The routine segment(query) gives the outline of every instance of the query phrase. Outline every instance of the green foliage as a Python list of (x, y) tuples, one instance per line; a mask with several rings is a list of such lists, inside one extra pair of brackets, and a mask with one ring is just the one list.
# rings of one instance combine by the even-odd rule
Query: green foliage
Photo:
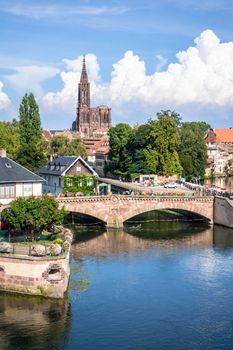
[(64, 242), (64, 240), (60, 238), (58, 238), (52, 241), (54, 242), (52, 243), (62, 245)]
[[(64, 193), (69, 192), (74, 192), (72, 193), (81, 192), (85, 194), (93, 194), (96, 187), (96, 177), (93, 175), (77, 175), (73, 176), (64, 176), (62, 177), (63, 183), (63, 191)], [(92, 179), (93, 183), (92, 185), (89, 185), (88, 182), (89, 179)]]
[(111, 162), (109, 166), (106, 170), (116, 174), (122, 175), (126, 175), (127, 174), (127, 170), (129, 159), (128, 159), (130, 156), (128, 150), (127, 145), (132, 134), (132, 129), (130, 125), (121, 123), (119, 124), (118, 124), (114, 127), (110, 128), (109, 133), (109, 137), (110, 137), (109, 141), (110, 145), (109, 160), (110, 158)]
[(12, 122), (8, 122), (0, 121), (0, 148), (3, 148), (7, 150), (7, 156), (12, 159), (16, 161), (17, 161), (20, 143), (19, 122), (18, 122), (14, 119), (13, 118)]
[(145, 156), (148, 167), (151, 173), (166, 175), (181, 174), (182, 170), (177, 150), (180, 143), (180, 137), (178, 129), (178, 126), (180, 122), (180, 116), (174, 112), (168, 110), (157, 114), (158, 120), (150, 120), (151, 129), (149, 133), (148, 140), (148, 145), (145, 150)]
[(127, 124), (119, 124), (109, 130), (110, 142), (110, 149), (109, 158), (111, 162), (106, 169), (114, 174), (133, 178), (140, 174), (148, 174), (150, 173), (167, 176), (175, 174), (180, 175), (181, 173), (188, 179), (195, 177), (201, 178), (204, 176), (207, 160), (207, 156), (206, 147), (204, 141), (204, 135), (210, 126), (204, 122), (200, 122), (182, 123), (179, 114), (173, 111), (167, 110), (157, 113), (157, 120), (148, 120), (148, 123), (132, 128)]
[(20, 144), (18, 160), (20, 164), (33, 171), (40, 167), (46, 163), (46, 157), (44, 152), (45, 146), (45, 142), (42, 136), (42, 131), (39, 110), (39, 108), (32, 93), (28, 94), (25, 94), (20, 105), (19, 113), (20, 115), (20, 119), (19, 123), (20, 129)]
[(48, 152), (51, 157), (52, 155), (52, 158), (62, 156), (74, 156), (72, 155), (84, 157), (86, 156), (86, 149), (84, 144), (82, 140), (78, 138), (73, 139), (71, 140), (67, 137), (60, 135), (59, 135), (52, 137)]
[(36, 233), (40, 233), (44, 230), (50, 230), (54, 224), (62, 224), (65, 215), (64, 211), (58, 209), (58, 204), (56, 200), (52, 197), (48, 196), (43, 196), (39, 198), (34, 197), (24, 198), (20, 198), (12, 202), (11, 207), (7, 209), (2, 212), (2, 219), (11, 227), (9, 228), (18, 229), (32, 235)]
[(148, 142), (148, 136), (151, 130), (151, 126), (150, 123), (146, 123), (148, 124), (143, 124), (139, 126), (134, 127), (132, 134), (128, 142), (127, 146), (130, 157), (129, 156), (127, 166), (128, 173), (129, 173), (131, 178), (137, 176), (135, 175), (144, 174), (148, 174), (150, 171), (149, 167), (148, 167), (144, 151), (147, 146)]
[(207, 165), (207, 149), (204, 141), (204, 137), (207, 131), (211, 126), (204, 122), (186, 122), (181, 124), (180, 130), (180, 134), (181, 142), (179, 148), (179, 155), (181, 163), (183, 170), (182, 175), (189, 180), (195, 178), (199, 178), (203, 179), (205, 174), (205, 169)]

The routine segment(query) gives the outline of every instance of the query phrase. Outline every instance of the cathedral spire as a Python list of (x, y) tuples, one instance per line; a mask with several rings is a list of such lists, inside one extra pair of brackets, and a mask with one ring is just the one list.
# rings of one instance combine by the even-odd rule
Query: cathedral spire
[(85, 59), (85, 54), (83, 57), (83, 63), (81, 75), (80, 79), (80, 83), (84, 82), (88, 82), (88, 77), (86, 68)]
[(88, 80), (87, 70), (86, 69), (85, 56), (83, 56), (83, 64), (82, 69), (78, 91), (78, 107), (83, 106), (90, 107), (90, 84)]

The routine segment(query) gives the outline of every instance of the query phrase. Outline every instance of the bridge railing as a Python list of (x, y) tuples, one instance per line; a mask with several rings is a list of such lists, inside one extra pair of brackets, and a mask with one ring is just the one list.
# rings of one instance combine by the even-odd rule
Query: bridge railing
[(118, 198), (124, 200), (178, 200), (189, 200), (208, 201), (212, 201), (214, 197), (209, 195), (210, 196), (202, 196), (196, 194), (190, 195), (185, 194), (179, 195), (171, 195), (167, 193), (166, 195), (154, 195), (156, 194), (150, 195), (125, 195), (119, 194), (107, 195), (87, 196), (83, 196), (63, 197), (59, 197), (57, 198), (58, 202), (63, 202), (84, 201), (82, 202), (91, 201), (105, 201), (113, 199), (113, 200)]

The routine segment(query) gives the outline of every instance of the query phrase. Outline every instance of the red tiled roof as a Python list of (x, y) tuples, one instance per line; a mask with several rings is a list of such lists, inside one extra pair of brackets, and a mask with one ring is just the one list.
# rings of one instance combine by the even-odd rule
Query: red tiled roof
[(233, 143), (233, 129), (227, 129), (218, 128), (214, 129), (214, 131), (217, 137), (217, 141), (219, 142), (228, 143)]
[(104, 137), (102, 138), (93, 138), (85, 139), (83, 140), (87, 151), (87, 155), (93, 155), (96, 153), (108, 154), (110, 148), (109, 145), (109, 139), (108, 137)]
[(43, 130), (43, 137), (46, 139), (50, 139), (52, 136), (51, 132), (48, 130)]

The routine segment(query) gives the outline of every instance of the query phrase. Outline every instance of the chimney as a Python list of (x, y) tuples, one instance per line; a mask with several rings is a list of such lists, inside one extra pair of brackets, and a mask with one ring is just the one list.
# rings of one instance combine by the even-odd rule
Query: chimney
[(6, 149), (0, 148), (0, 157), (6, 157)]

